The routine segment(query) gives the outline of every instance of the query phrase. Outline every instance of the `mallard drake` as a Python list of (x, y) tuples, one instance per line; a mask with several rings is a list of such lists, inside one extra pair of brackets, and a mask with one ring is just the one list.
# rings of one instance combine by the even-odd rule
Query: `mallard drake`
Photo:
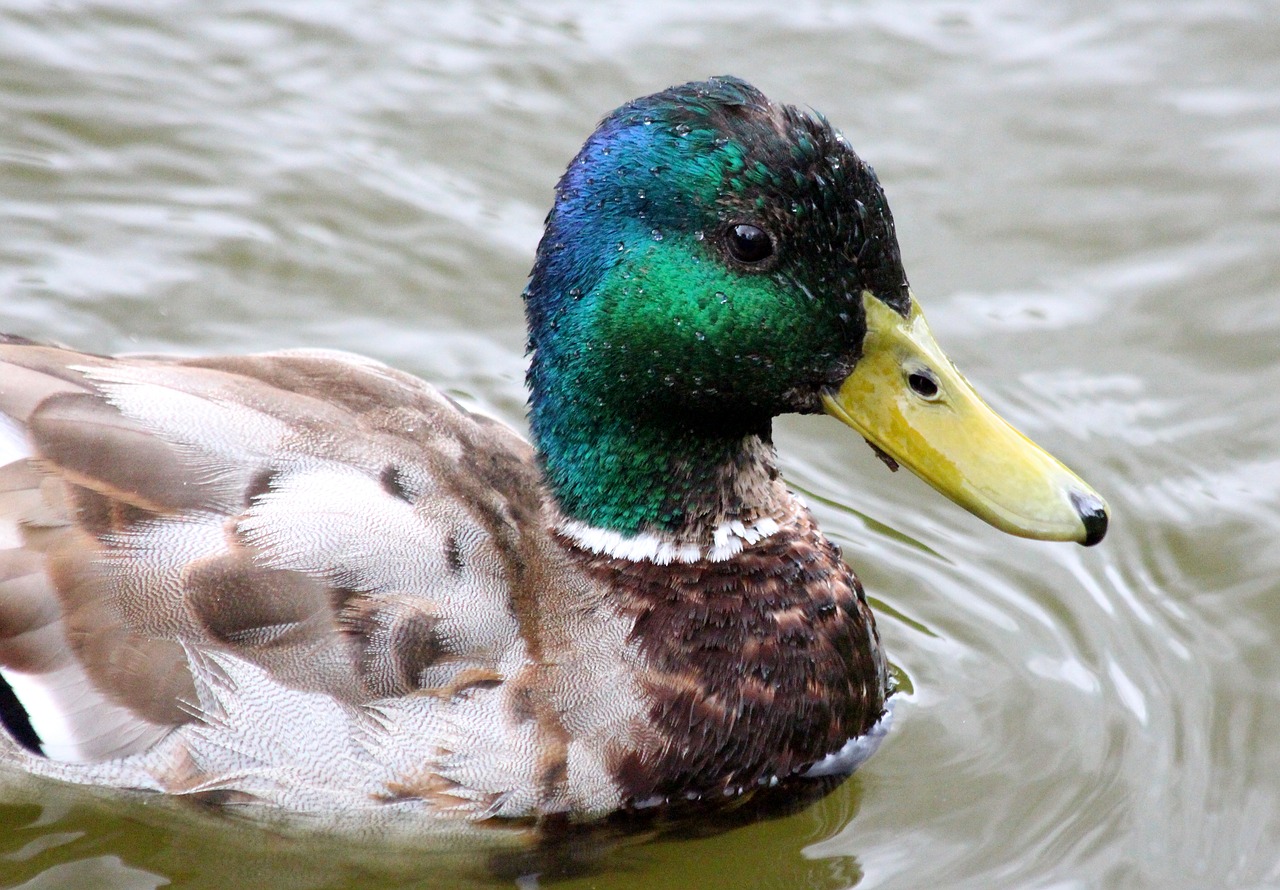
[(908, 285), (889, 208), (875, 173), (823, 117), (770, 101), (747, 83), (727, 77), (672, 88), (626, 104), (602, 121), (560, 179), (527, 288), (531, 444), (411, 376), (357, 355), (315, 350), (204, 358), (90, 355), (10, 336), (0, 340), (0, 763), (64, 780), (302, 812), (384, 808), (462, 820), (592, 817), (846, 773), (868, 754), (891, 689), (875, 624), (858, 581), (777, 471), (770, 420), (783, 412), (829, 413), (978, 516), (1015, 535), (1095, 544), (1107, 529), (1106, 505), (1086, 484), (990, 412), (937, 347)]

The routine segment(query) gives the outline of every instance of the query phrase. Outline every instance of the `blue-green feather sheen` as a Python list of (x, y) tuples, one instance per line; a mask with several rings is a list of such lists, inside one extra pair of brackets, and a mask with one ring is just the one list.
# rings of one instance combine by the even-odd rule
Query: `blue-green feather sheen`
[[(734, 464), (746, 435), (768, 437), (770, 417), (789, 409), (784, 395), (800, 381), (814, 380), (859, 346), (861, 331), (851, 336), (848, 313), (815, 300), (813, 290), (830, 285), (820, 267), (812, 281), (801, 280), (794, 268), (763, 275), (732, 267), (709, 238), (730, 216), (769, 211), (803, 215), (814, 207), (786, 196), (812, 187), (796, 166), (763, 163), (752, 151), (758, 141), (778, 137), (746, 113), (725, 126), (725, 109), (740, 106), (763, 110), (768, 101), (748, 85), (726, 78), (667, 91), (623, 107), (599, 126), (561, 179), (526, 295), (530, 335), (531, 427), (550, 487), (568, 516), (625, 534), (679, 527), (700, 497), (723, 481), (723, 467)], [(801, 132), (788, 134), (785, 150), (803, 158), (818, 148)]]

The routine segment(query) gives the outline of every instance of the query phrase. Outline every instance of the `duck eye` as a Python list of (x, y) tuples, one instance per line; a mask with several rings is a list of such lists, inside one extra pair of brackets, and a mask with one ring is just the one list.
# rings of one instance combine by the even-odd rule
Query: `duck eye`
[(773, 254), (774, 248), (772, 240), (768, 233), (758, 226), (747, 223), (734, 225), (728, 232), (726, 240), (729, 253), (737, 261), (746, 264), (753, 264), (761, 262)]

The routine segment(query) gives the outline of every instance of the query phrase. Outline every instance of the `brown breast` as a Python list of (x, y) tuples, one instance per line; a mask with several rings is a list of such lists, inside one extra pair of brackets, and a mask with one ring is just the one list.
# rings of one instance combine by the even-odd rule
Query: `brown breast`
[(886, 668), (874, 620), (859, 583), (834, 546), (820, 533), (807, 510), (800, 509), (781, 530), (728, 560), (660, 565), (579, 552), (586, 573), (616, 593), (618, 610), (635, 618), (632, 637), (647, 659), (642, 683), (651, 702), (649, 719), (664, 737), (664, 744), (650, 751), (627, 751), (611, 765), (629, 803), (721, 796), (786, 779), (870, 729), (883, 713), (888, 692)]

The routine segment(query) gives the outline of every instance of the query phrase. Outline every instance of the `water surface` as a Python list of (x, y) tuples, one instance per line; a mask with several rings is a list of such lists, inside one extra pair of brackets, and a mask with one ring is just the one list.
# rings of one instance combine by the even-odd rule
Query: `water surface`
[[(1280, 885), (1280, 361), (1280, 7), (1262, 0), (786, 3), (366, 3), (98, 2), (0, 0), (0, 328), (95, 350), (229, 351), (312, 345), (358, 350), (436, 381), (455, 396), (523, 428), (521, 289), (557, 175), (602, 114), (630, 97), (714, 73), (738, 73), (776, 98), (820, 108), (878, 170), (894, 208), (908, 272), (940, 340), (990, 402), (1105, 493), (1113, 508), (1112, 534), (1096, 549), (1018, 541), (984, 526), (904, 474), (891, 474), (845, 429), (820, 418), (787, 418), (776, 435), (788, 479), (805, 494), (880, 606), (882, 636), (908, 685), (881, 753), (829, 798), (792, 816), (702, 838), (639, 839), (581, 852), (582, 872), (564, 887), (1251, 887)], [(246, 830), (204, 813), (17, 781), (0, 802), (0, 887), (437, 887), (463, 883), (486, 868), (418, 850)]]

